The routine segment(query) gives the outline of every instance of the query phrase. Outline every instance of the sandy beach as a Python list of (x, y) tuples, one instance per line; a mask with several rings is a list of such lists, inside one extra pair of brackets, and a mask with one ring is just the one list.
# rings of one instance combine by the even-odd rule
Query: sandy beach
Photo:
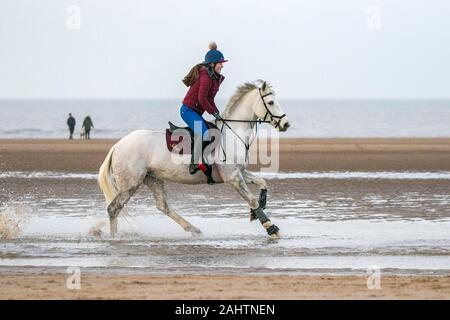
[[(450, 300), (450, 46), (444, 42), (450, 38), (450, 1), (414, 1), (407, 6), (395, 1), (289, 1), (227, 2), (225, 7), (207, 0), (143, 1), (134, 2), (82, 1), (22, 1), (2, 1), (0, 7), (0, 261), (0, 300), (113, 299), (175, 300), (184, 307), (163, 318), (186, 319), (208, 317), (180, 300), (216, 300), (259, 300), (332, 300)], [(306, 316), (301, 302), (293, 301), (293, 312), (226, 313), (231, 319), (269, 314), (269, 319)], [(153, 311), (166, 303), (158, 301), (147, 307), (143, 317), (159, 319)], [(81, 275), (81, 289), (70, 288), (68, 280)], [(204, 135), (196, 146), (186, 140), (201, 131)], [(316, 316), (326, 309), (337, 315), (337, 309), (312, 307)], [(376, 313), (365, 306), (363, 316)]]
[(283, 275), (267, 276), (241, 276), (235, 275), (173, 276), (125, 275), (81, 275), (80, 290), (70, 290), (66, 288), (67, 274), (25, 275), (0, 275), (0, 299), (150, 299), (154, 300), (165, 299), (257, 299), (266, 300), (327, 299), (450, 299), (450, 276), (444, 277), (412, 277), (387, 276), (382, 278), (380, 289), (367, 289), (367, 278), (363, 276), (287, 276)]
[[(367, 276), (362, 273), (358, 275), (229, 275), (212, 274), (194, 275), (111, 274), (105, 269), (102, 274), (82, 273), (82, 290), (68, 290), (65, 285), (67, 274), (50, 271), (40, 275), (21, 268), (16, 271), (0, 272), (0, 299), (219, 299), (450, 299), (450, 275), (414, 275), (382, 275), (381, 290), (369, 290), (366, 284)], [(280, 143), (280, 170), (285, 172), (308, 171), (450, 171), (450, 139), (441, 138), (431, 139), (415, 139), (282, 139)], [(102, 140), (80, 141), (31, 139), (17, 140), (0, 140), (0, 171), (35, 171), (96, 172), (108, 150), (117, 140)], [(7, 178), (0, 187), (5, 194), (11, 189), (10, 197), (19, 196), (17, 189), (30, 194), (56, 189), (62, 194), (70, 197), (80, 191), (80, 198), (87, 197), (96, 188), (95, 181), (90, 181), (80, 189), (76, 181), (47, 179), (28, 181), (24, 179)], [(322, 190), (347, 190), (349, 194), (368, 187), (362, 181), (335, 182), (331, 181), (308, 185), (298, 185), (298, 194), (312, 193), (307, 196), (311, 199)], [(369, 187), (372, 192), (387, 192), (389, 198), (399, 190), (409, 190), (416, 193), (422, 182), (413, 181), (394, 181), (387, 183), (372, 181)], [(437, 192), (444, 194), (446, 189), (446, 179), (435, 183), (427, 181), (423, 188), (432, 195)], [(290, 190), (292, 186), (282, 184), (275, 194)], [(440, 210), (441, 217), (448, 217), (448, 211)], [(8, 196), (3, 196), (0, 201), (8, 201)], [(39, 185), (44, 186), (44, 190), (40, 191)]]
[[(280, 171), (393, 171), (418, 171), (427, 170), (431, 171), (450, 170), (450, 138), (405, 138), (387, 139), (383, 138), (315, 139), (305, 139), (294, 138), (290, 139), (280, 139)], [(117, 140), (72, 140), (54, 139), (50, 140), (42, 139), (0, 139), (0, 170), (14, 171), (27, 170), (82, 172), (93, 172), (97, 171), (110, 147), (114, 144)], [(250, 169), (258, 169), (253, 164)]]

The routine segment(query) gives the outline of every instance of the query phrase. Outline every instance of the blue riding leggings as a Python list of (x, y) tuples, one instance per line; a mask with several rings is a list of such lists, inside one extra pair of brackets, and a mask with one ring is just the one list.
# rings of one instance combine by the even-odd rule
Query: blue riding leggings
[(182, 118), (186, 123), (193, 131), (195, 135), (201, 135), (203, 142), (203, 137), (205, 137), (205, 134), (208, 130), (207, 126), (204, 119), (198, 113), (187, 106), (183, 104), (182, 105), (180, 109), (180, 114)]

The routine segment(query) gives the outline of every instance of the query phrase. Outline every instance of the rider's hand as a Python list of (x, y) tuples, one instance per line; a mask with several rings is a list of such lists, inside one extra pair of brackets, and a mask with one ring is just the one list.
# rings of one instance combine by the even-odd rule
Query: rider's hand
[(213, 113), (213, 115), (216, 119), (217, 120), (222, 120), (221, 115), (220, 117), (219, 111), (218, 113), (217, 111)]

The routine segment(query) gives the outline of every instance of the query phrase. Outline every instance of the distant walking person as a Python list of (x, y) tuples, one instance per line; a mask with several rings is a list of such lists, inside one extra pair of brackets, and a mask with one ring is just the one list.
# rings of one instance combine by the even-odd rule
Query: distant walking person
[(94, 126), (90, 116), (88, 116), (90, 115), (86, 116), (83, 122), (82, 128), (84, 128), (85, 132), (85, 139), (90, 139), (90, 132), (91, 128), (94, 128)]
[(69, 113), (69, 118), (67, 120), (67, 124), (69, 128), (70, 134), (70, 135), (69, 139), (73, 139), (73, 134), (76, 122), (75, 118), (73, 117), (71, 113)]

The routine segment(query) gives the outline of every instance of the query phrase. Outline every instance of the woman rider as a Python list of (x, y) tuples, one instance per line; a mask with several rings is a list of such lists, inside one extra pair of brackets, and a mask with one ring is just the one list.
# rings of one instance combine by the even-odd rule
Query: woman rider
[[(229, 61), (224, 59), (223, 54), (218, 50), (215, 42), (209, 43), (209, 50), (205, 56), (204, 62), (194, 66), (183, 80), (183, 83), (190, 88), (183, 100), (180, 110), (180, 114), (182, 118), (194, 133), (196, 143), (199, 143), (202, 147), (201, 155), (203, 154), (203, 150), (206, 145), (203, 140), (207, 135), (208, 128), (202, 116), (205, 111), (213, 115), (216, 119), (221, 120), (219, 113), (214, 101), (214, 98), (219, 89), (220, 85), (224, 79), (224, 76), (220, 74), (223, 67), (223, 63)], [(197, 152), (192, 152), (191, 163), (189, 168), (190, 174), (195, 174), (198, 170), (202, 170), (208, 177), (208, 183), (213, 183), (211, 176), (211, 167), (208, 163), (203, 163), (203, 157), (198, 154), (199, 148), (194, 148)], [(193, 124), (198, 121), (197, 127)]]

